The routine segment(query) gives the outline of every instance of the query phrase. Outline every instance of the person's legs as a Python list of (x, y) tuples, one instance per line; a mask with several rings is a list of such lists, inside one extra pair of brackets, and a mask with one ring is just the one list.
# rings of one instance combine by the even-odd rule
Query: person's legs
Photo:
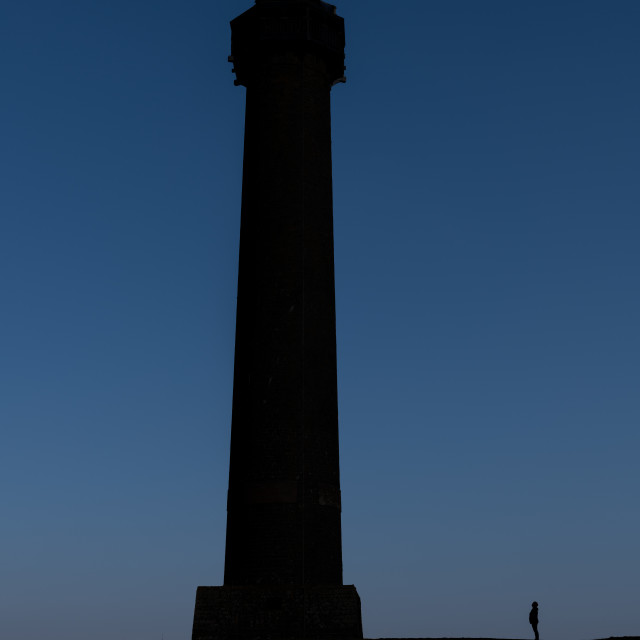
[(539, 637), (538, 628), (537, 624), (532, 624), (535, 636), (535, 640), (539, 640)]

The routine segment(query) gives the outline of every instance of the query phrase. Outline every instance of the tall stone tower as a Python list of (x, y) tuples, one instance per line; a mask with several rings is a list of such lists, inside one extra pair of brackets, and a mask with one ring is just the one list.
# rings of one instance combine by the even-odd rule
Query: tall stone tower
[(354, 587), (342, 585), (341, 523), (338, 440), (330, 108), (330, 87), (344, 80), (344, 23), (333, 6), (319, 0), (256, 0), (256, 5), (231, 22), (235, 84), (246, 86), (246, 112), (231, 448), (224, 587), (198, 587), (192, 640), (232, 639), (362, 639), (360, 600)]

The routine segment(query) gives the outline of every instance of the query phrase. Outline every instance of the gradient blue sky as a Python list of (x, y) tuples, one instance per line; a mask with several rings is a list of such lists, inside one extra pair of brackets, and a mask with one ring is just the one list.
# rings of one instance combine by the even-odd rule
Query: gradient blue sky
[[(572, 640), (640, 633), (639, 470), (640, 376), (640, 3), (634, 1), (342, 1), (337, 9), (347, 22), (347, 82), (332, 91), (337, 315), (345, 583), (355, 583), (362, 598), (365, 636), (531, 636), (527, 616), (531, 600), (539, 600), (543, 640)], [(189, 640), (196, 585), (222, 583), (241, 185), (244, 89), (234, 87), (229, 55), (229, 20), (251, 6), (251, 0), (58, 0), (5, 2), (0, 13), (0, 429), (0, 637), (16, 640)]]

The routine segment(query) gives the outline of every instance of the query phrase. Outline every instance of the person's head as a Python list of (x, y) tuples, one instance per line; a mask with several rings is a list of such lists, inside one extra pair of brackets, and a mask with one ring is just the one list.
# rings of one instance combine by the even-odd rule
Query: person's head
[(534, 608), (537, 608), (538, 606), (538, 604), (535, 600), (532, 604), (533, 609)]

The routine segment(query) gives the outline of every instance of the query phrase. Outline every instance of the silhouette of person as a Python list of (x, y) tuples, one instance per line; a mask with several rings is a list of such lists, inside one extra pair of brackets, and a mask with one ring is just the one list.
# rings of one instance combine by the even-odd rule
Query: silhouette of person
[(532, 608), (529, 615), (529, 621), (533, 629), (535, 636), (535, 640), (539, 640), (538, 625), (538, 604), (535, 600), (532, 604)]

